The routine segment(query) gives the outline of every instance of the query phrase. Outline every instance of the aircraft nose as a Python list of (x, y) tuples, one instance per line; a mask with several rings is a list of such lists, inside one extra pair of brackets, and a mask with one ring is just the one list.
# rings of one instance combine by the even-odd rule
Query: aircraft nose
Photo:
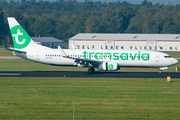
[(178, 60), (173, 58), (172, 60), (172, 64), (177, 64), (178, 62)]

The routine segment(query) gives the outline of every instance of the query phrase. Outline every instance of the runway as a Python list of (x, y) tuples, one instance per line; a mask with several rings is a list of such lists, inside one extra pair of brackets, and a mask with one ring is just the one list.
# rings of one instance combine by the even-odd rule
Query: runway
[(101, 78), (167, 78), (167, 76), (171, 76), (171, 78), (180, 78), (180, 72), (164, 72), (160, 74), (157, 72), (96, 72), (92, 74), (88, 74), (87, 72), (77, 71), (0, 71), (0, 77), (84, 77)]

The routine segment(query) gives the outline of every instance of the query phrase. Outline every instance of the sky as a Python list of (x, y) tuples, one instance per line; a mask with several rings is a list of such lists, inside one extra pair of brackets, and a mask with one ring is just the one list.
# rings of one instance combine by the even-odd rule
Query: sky
[[(171, 5), (173, 5), (180, 4), (180, 0), (151, 0), (146, 0), (149, 2), (153, 2), (151, 3), (155, 4), (159, 2), (161, 4), (168, 5), (169, 3), (169, 1), (170, 1)], [(140, 4), (145, 0), (119, 0), (121, 2), (125, 1), (131, 3), (136, 4)], [(119, 1), (117, 0), (90, 0), (94, 2), (95, 1), (108, 2), (114, 2)], [(83, 2), (85, 0), (76, 0), (79, 2)]]

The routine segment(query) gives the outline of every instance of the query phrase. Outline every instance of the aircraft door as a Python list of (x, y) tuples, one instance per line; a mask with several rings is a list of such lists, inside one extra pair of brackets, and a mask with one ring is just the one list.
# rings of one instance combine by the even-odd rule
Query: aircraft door
[(159, 62), (159, 54), (156, 54), (155, 59), (156, 62)]
[(40, 60), (40, 53), (38, 51), (36, 54), (36, 60)]

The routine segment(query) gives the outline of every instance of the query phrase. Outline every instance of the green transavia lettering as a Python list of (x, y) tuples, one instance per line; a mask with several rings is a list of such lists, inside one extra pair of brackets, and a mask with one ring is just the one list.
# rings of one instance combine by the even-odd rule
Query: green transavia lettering
[(104, 52), (100, 52), (94, 53), (96, 52), (89, 52), (85, 51), (83, 53), (84, 55), (84, 59), (88, 59), (91, 60), (91, 57), (94, 56), (96, 60), (108, 60), (106, 59), (111, 60), (121, 60), (119, 59), (124, 60), (134, 60), (132, 61), (136, 60), (141, 61), (139, 60), (148, 61), (150, 60), (150, 56), (149, 53), (145, 53), (141, 54), (139, 50), (138, 52), (133, 54), (134, 53), (115, 53), (117, 52), (113, 53), (107, 52), (102, 53)]

